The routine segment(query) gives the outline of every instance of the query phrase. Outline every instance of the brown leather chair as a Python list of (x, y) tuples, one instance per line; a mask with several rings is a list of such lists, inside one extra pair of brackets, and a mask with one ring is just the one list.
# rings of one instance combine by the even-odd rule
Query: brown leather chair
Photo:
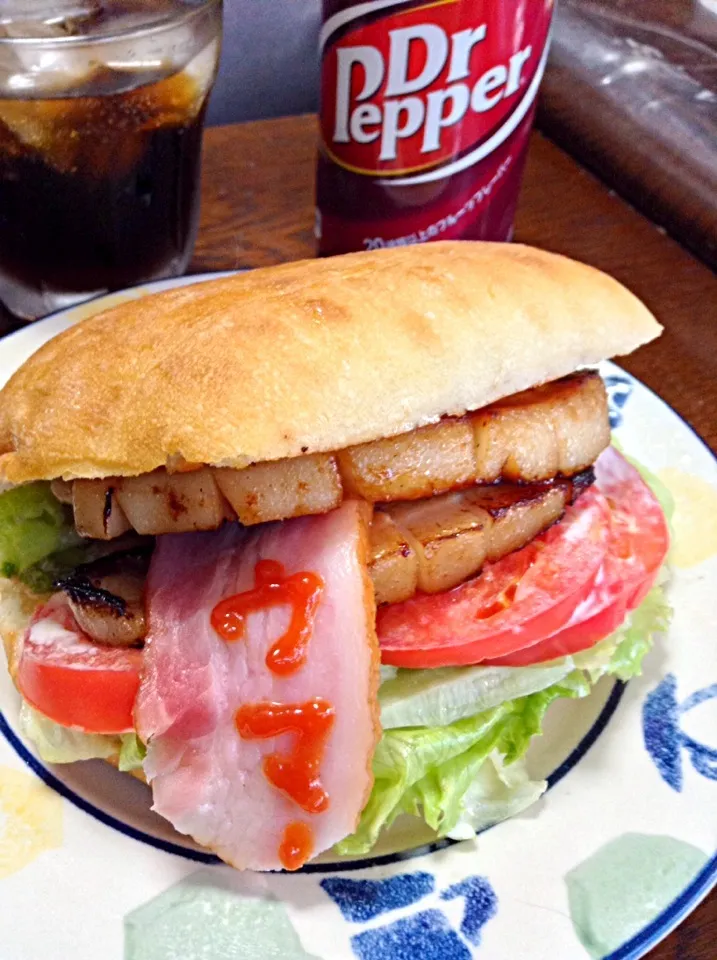
[(220, 124), (313, 111), (317, 108), (318, 80), (318, 34), (321, 16), (321, 0), (224, 0), (224, 41), (219, 73), (209, 107), (208, 120), (209, 124)]

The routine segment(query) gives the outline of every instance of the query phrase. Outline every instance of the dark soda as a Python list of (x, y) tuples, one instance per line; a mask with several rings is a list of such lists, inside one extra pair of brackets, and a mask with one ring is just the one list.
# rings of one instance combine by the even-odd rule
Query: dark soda
[(221, 31), (222, 0), (13, 0), (0, 21), (0, 299), (19, 317), (31, 319), (102, 293), (185, 272), (197, 231), (202, 128), (208, 98), (217, 69)]
[[(185, 268), (184, 257), (193, 245), (197, 226), (199, 169), (204, 102), (194, 79), (181, 74), (123, 92), (36, 101), (0, 100), (0, 283), (29, 290), (62, 293), (118, 289), (168, 272), (179, 273)], [(112, 77), (97, 78), (93, 86), (111, 85)]]

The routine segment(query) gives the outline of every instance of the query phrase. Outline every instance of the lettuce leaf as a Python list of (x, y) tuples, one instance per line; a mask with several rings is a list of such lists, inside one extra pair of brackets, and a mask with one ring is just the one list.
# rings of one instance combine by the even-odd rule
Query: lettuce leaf
[(563, 659), (518, 670), (510, 667), (463, 667), (420, 670), (398, 669), (393, 676), (382, 682), (378, 692), (383, 730), (408, 726), (442, 726), (497, 706), (505, 701), (519, 698), (544, 689), (561, 680), (574, 668), (568, 657)]
[(461, 800), (461, 816), (453, 827), (445, 830), (445, 835), (456, 840), (472, 839), (479, 831), (518, 814), (529, 807), (541, 797), (547, 786), (546, 781), (533, 779), (529, 776), (524, 758), (508, 764), (498, 750), (492, 752), (478, 770), (475, 777)]
[(119, 759), (118, 766), (120, 771), (125, 772), (130, 772), (142, 768), (144, 759), (146, 755), (146, 746), (135, 733), (129, 733), (121, 736), (121, 746), (119, 752)]
[[(620, 629), (590, 650), (536, 667), (494, 669), (475, 667), (451, 670), (398, 671), (384, 682), (379, 692), (382, 714), (388, 721), (374, 757), (374, 786), (355, 833), (337, 844), (336, 853), (355, 856), (370, 851), (382, 831), (404, 812), (423, 819), (440, 836), (467, 839), (482, 829), (525, 809), (542, 795), (547, 783), (530, 778), (524, 760), (533, 737), (540, 735), (547, 710), (556, 699), (586, 697), (600, 678), (609, 674), (625, 681), (640, 673), (643, 658), (652, 646), (653, 636), (667, 627), (670, 610), (661, 587), (655, 587)], [(471, 716), (462, 716), (472, 694), (479, 712)], [(390, 726), (398, 717), (405, 719), (406, 727)], [(448, 720), (442, 723), (421, 724), (426, 718)]]
[(623, 625), (612, 635), (588, 650), (574, 655), (573, 660), (579, 669), (586, 672), (591, 683), (595, 684), (602, 676), (611, 675), (625, 682), (641, 674), (643, 658), (652, 647), (654, 635), (665, 632), (669, 626), (672, 611), (661, 586), (655, 586), (647, 595), (640, 606), (630, 614)]
[(81, 537), (75, 531), (71, 509), (57, 500), (52, 493), (49, 483), (40, 482), (9, 489), (0, 495), (0, 576), (8, 578), (16, 577), (37, 593), (50, 593), (56, 582), (70, 573), (80, 564), (87, 563), (107, 553), (107, 542), (89, 540)]
[(641, 462), (627, 454), (619, 441), (613, 435), (611, 443), (620, 453), (640, 474), (645, 483), (649, 486), (658, 501), (669, 524), (671, 524), (675, 509), (674, 497), (669, 489), (660, 478)]
[(66, 727), (56, 723), (35, 710), (23, 701), (20, 713), (20, 728), (24, 736), (34, 744), (41, 759), (46, 762), (60, 764), (93, 759), (105, 759), (115, 756), (119, 756), (119, 770), (129, 771), (141, 768), (146, 751), (144, 746), (134, 732), (121, 735), (89, 734), (82, 731)]
[[(508, 702), (481, 714), (441, 727), (411, 727), (385, 731), (376, 748), (373, 763), (375, 783), (356, 832), (338, 844), (337, 851), (341, 854), (356, 854), (366, 852), (374, 845), (382, 829), (390, 825), (398, 814), (404, 811), (420, 815), (419, 807), (423, 804), (423, 791), (434, 789), (435, 797), (433, 808), (438, 816), (440, 784), (429, 783), (431, 777), (439, 778), (441, 769), (448, 769), (453, 758), (460, 757), (465, 768), (475, 756), (482, 762), (500, 740), (504, 721), (512, 706)], [(412, 789), (424, 780), (423, 787)], [(470, 784), (467, 780), (464, 792)]]
[(71, 511), (58, 501), (51, 492), (49, 483), (40, 482), (9, 489), (0, 495), (0, 575), (5, 577), (22, 576), (37, 564), (51, 555), (79, 545), (82, 541), (74, 530)]

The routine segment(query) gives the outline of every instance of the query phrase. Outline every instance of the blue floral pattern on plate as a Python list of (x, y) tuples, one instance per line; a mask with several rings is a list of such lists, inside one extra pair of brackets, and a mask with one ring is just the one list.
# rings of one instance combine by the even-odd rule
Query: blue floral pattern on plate
[(670, 672), (647, 697), (643, 706), (642, 718), (645, 747), (655, 764), (663, 780), (676, 792), (681, 792), (683, 785), (683, 773), (682, 762), (683, 750), (687, 752), (696, 771), (708, 779), (717, 780), (717, 749), (701, 744), (683, 732), (680, 726), (681, 717), (699, 705), (711, 699), (717, 698), (717, 683), (696, 691), (680, 704), (677, 697), (677, 678)]
[[(463, 916), (457, 933), (444, 912), (434, 907), (421, 910), (411, 916), (397, 919), (392, 922), (357, 933), (351, 937), (351, 946), (359, 960), (434, 960), (470, 960), (472, 953), (466, 942), (476, 947), (480, 944), (482, 928), (497, 913), (498, 899), (489, 881), (483, 876), (471, 876), (439, 892), (440, 899), (447, 902), (460, 898), (464, 900)], [(433, 873), (415, 872), (398, 875), (384, 880), (354, 880), (332, 876), (321, 881), (321, 886), (339, 908), (344, 918), (351, 923), (365, 923), (379, 916), (417, 903), (435, 891), (436, 885)]]
[(633, 391), (633, 380), (627, 376), (613, 375), (603, 377), (606, 388), (608, 397), (609, 416), (611, 429), (615, 429), (621, 426), (623, 421), (623, 411)]

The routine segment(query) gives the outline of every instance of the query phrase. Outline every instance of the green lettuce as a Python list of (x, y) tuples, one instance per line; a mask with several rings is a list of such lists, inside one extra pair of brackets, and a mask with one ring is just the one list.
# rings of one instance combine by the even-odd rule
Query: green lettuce
[(563, 679), (574, 668), (568, 658), (517, 670), (511, 667), (465, 667), (418, 670), (397, 669), (389, 679), (383, 680), (379, 689), (379, 699), (382, 729), (386, 730), (398, 727), (415, 726), (428, 727), (443, 726), (495, 707), (506, 701), (514, 700), (544, 689)]
[(35, 483), (24, 486), (15, 487), (0, 494), (0, 575), (5, 577), (28, 576), (32, 579), (32, 570), (52, 556), (77, 547), (82, 542), (74, 530), (71, 511), (57, 500), (51, 492), (49, 483)]
[[(532, 739), (541, 734), (545, 713), (556, 699), (586, 697), (600, 678), (609, 674), (625, 681), (638, 674), (656, 633), (663, 631), (669, 622), (669, 608), (661, 587), (655, 587), (619, 630), (588, 651), (534, 667), (510, 668), (471, 667), (452, 670), (398, 671), (383, 682), (379, 694), (384, 731), (373, 760), (374, 786), (355, 833), (337, 844), (336, 852), (343, 855), (366, 854), (400, 813), (422, 818), (439, 835), (463, 839), (530, 806), (546, 790), (546, 782), (530, 778), (524, 760)], [(464, 716), (471, 696), (475, 697), (474, 715)], [(393, 725), (399, 717), (405, 725)]]
[(37, 593), (47, 593), (52, 591), (56, 582), (70, 573), (80, 564), (87, 563), (107, 553), (107, 543), (85, 539), (77, 534), (74, 528), (72, 510), (58, 501), (51, 492), (50, 483), (38, 482), (14, 488), (0, 494), (0, 576), (8, 578), (16, 577)]
[(674, 497), (669, 489), (661, 479), (642, 463), (626, 454), (620, 443), (613, 435), (611, 443), (620, 453), (640, 474), (645, 483), (649, 486), (658, 501), (669, 524), (671, 523), (675, 509)]
[(144, 760), (146, 756), (146, 746), (135, 733), (129, 733), (121, 736), (121, 746), (119, 752), (119, 759), (118, 766), (120, 771), (125, 772), (130, 772), (142, 768)]
[(57, 582), (72, 573), (79, 565), (88, 563), (106, 555), (113, 548), (108, 542), (83, 538), (75, 531), (72, 510), (54, 497), (48, 483), (40, 482), (10, 489), (0, 495), (0, 577), (17, 578), (38, 594), (51, 593)]
[(651, 648), (655, 634), (665, 633), (669, 625), (672, 611), (661, 586), (655, 586), (647, 595), (640, 606), (630, 614), (622, 626), (610, 636), (586, 651), (574, 655), (573, 659), (577, 667), (587, 673), (591, 683), (596, 683), (602, 676), (611, 675), (625, 682), (641, 674), (642, 661)]
[(20, 714), (20, 727), (25, 737), (34, 744), (40, 756), (45, 762), (61, 764), (93, 759), (105, 759), (115, 756), (119, 756), (119, 769), (125, 771), (130, 771), (141, 768), (146, 751), (144, 746), (134, 732), (120, 735), (92, 734), (66, 727), (56, 723), (35, 710), (23, 701)]

